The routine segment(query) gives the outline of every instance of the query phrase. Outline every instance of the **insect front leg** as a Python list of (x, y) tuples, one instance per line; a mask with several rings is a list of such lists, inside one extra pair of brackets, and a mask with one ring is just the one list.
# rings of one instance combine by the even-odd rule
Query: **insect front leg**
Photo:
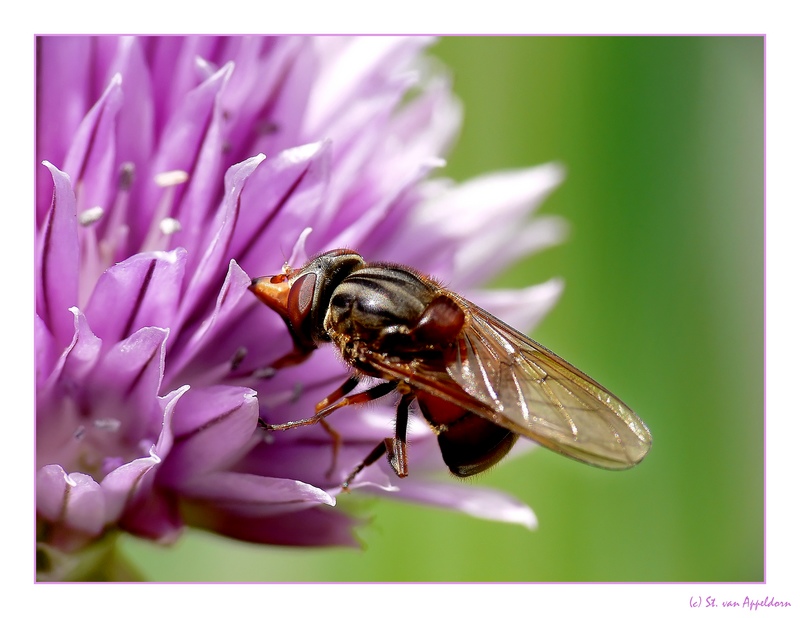
[(324, 419), (334, 411), (345, 406), (366, 403), (386, 395), (395, 390), (398, 384), (392, 382), (383, 382), (354, 395), (348, 395), (358, 384), (360, 380), (359, 376), (352, 375), (338, 388), (316, 405), (316, 414), (308, 418), (295, 420), (280, 424), (269, 424), (259, 418), (258, 422), (259, 426), (270, 431), (282, 431), (319, 423), (331, 437), (333, 454), (331, 465), (327, 473), (329, 478), (335, 469), (342, 440), (341, 435), (332, 428)]
[(384, 382), (354, 395), (342, 396), (353, 389), (359, 382), (358, 378), (352, 377), (330, 395), (317, 404), (317, 413), (311, 417), (290, 421), (280, 424), (268, 424), (259, 419), (259, 424), (266, 429), (271, 431), (292, 429), (296, 427), (312, 425), (318, 423), (337, 409), (347, 406), (365, 403), (386, 395), (395, 390), (397, 385), (393, 382)]

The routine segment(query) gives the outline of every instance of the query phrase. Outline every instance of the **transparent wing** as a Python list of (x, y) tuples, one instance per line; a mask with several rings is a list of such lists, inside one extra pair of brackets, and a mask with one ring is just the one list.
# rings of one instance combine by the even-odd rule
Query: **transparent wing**
[(619, 399), (589, 377), (547, 349), (510, 327), (479, 307), (460, 299), (469, 309), (470, 318), (446, 367), (447, 374), (472, 398), (485, 406), (484, 411), (478, 409), (474, 411), (519, 434), (527, 437), (555, 451), (583, 462), (608, 469), (626, 469), (636, 464), (647, 454), (652, 441), (650, 433), (643, 421)]
[(619, 399), (589, 377), (547, 349), (502, 322), (481, 308), (459, 297), (469, 316), (468, 322), (452, 349), (444, 358), (421, 358), (411, 362), (403, 362), (365, 348), (363, 352), (371, 365), (378, 369), (385, 379), (400, 381), (458, 405), (552, 450), (585, 463), (608, 469), (624, 469), (636, 465), (647, 453), (651, 445), (651, 435), (643, 421)]

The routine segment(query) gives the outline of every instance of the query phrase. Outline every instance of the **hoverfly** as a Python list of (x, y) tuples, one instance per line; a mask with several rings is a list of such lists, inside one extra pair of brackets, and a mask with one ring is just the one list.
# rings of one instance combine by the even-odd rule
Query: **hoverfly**
[[(644, 422), (617, 397), (572, 365), (479, 307), (406, 266), (367, 262), (353, 250), (337, 249), (319, 255), (297, 270), (286, 265), (281, 274), (253, 279), (249, 289), (286, 321), (295, 348), (273, 365), (273, 369), (298, 363), (308, 357), (320, 344), (332, 342), (354, 373), (334, 392), (317, 404), (315, 416), (278, 425), (261, 424), (271, 430), (283, 430), (320, 422), (335, 436), (323, 419), (343, 406), (367, 402), (395, 391), (400, 394), (394, 436), (383, 440), (342, 484), (347, 489), (359, 472), (385, 455), (399, 478), (408, 475), (406, 435), (410, 403), (415, 399), (421, 413), (436, 433), (443, 460), (453, 474), (463, 478), (481, 472), (503, 459), (520, 435), (570, 458), (606, 469), (627, 469), (639, 463), (650, 449), (651, 435)], [(383, 381), (365, 390), (349, 395), (366, 375)]]

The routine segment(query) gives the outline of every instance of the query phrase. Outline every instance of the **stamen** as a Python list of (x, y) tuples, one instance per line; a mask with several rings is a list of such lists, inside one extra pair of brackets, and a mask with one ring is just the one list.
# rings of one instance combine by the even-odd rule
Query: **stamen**
[(203, 58), (199, 56), (195, 56), (195, 67), (202, 80), (205, 80), (209, 78), (215, 73), (216, 69), (216, 65)]
[(173, 170), (156, 174), (154, 178), (155, 183), (160, 187), (170, 187), (182, 184), (188, 181), (189, 176), (187, 172), (182, 170)]
[(256, 370), (252, 373), (252, 377), (256, 379), (267, 379), (273, 377), (277, 371), (272, 367), (265, 367)]
[(109, 213), (105, 235), (100, 242), (101, 257), (105, 268), (116, 262), (121, 261), (127, 256), (125, 251), (129, 230), (127, 223), (127, 215), (130, 196), (130, 190), (135, 177), (135, 165), (129, 161), (120, 165), (117, 181), (117, 193)]
[(121, 164), (118, 179), (118, 191), (125, 192), (129, 191), (134, 179), (135, 165), (131, 162), (125, 162)]
[(292, 390), (291, 403), (296, 403), (300, 398), (304, 390), (304, 385), (300, 382), (296, 382), (294, 385)]
[(156, 207), (150, 229), (141, 247), (141, 251), (151, 251), (166, 250), (168, 243), (167, 239), (169, 235), (162, 226), (164, 221), (170, 218), (177, 186), (186, 182), (189, 178), (188, 173), (182, 170), (174, 170), (156, 174), (153, 179), (156, 185), (165, 189)]
[(87, 227), (101, 219), (104, 214), (103, 208), (99, 206), (96, 206), (85, 210), (78, 214), (78, 221), (81, 226)]
[(98, 235), (101, 231), (94, 225), (104, 216), (104, 210), (98, 205), (78, 212), (77, 221), (81, 228), (82, 241), (81, 245), (82, 257), (82, 267), (80, 271), (78, 292), (80, 305), (83, 306), (88, 299), (95, 282), (108, 265), (104, 263), (101, 248), (99, 244)]
[(240, 346), (235, 352), (231, 360), (231, 370), (234, 371), (239, 367), (246, 356), (248, 351), (246, 347)]
[(182, 227), (180, 223), (177, 219), (170, 217), (166, 217), (160, 221), (159, 226), (162, 233), (166, 235), (171, 235), (180, 231), (181, 231)]
[(119, 419), (111, 418), (105, 418), (103, 419), (95, 419), (93, 423), (95, 428), (102, 430), (114, 432), (118, 431), (121, 425), (121, 421)]
[(259, 135), (271, 135), (277, 133), (279, 130), (279, 125), (273, 121), (268, 119), (257, 121), (255, 126), (256, 130)]
[(73, 434), (73, 438), (78, 441), (82, 440), (85, 435), (85, 426), (80, 424)]

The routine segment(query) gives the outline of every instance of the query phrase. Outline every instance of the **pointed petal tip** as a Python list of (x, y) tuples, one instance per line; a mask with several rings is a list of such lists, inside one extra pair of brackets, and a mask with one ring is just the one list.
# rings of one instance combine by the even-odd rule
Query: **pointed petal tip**
[(308, 237), (313, 231), (313, 227), (306, 227), (300, 234), (293, 248), (290, 256), (286, 263), (291, 264), (295, 264), (295, 265), (307, 262), (309, 258), (305, 244)]

